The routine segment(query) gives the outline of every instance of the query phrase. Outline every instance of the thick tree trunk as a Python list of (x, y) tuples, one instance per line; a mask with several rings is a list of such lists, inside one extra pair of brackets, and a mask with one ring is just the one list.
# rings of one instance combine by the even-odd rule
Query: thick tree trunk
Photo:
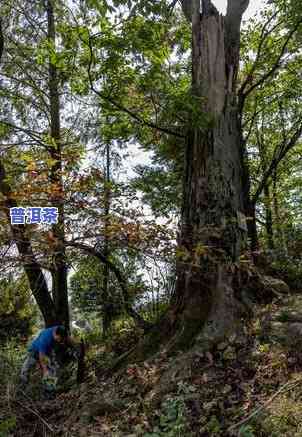
[(188, 135), (186, 153), (181, 232), (179, 244), (179, 253), (184, 253), (186, 257), (178, 261), (176, 289), (170, 312), (170, 322), (176, 323), (178, 333), (175, 338), (178, 344), (185, 344), (200, 331), (199, 339), (208, 343), (216, 342), (233, 331), (239, 317), (242, 306), (235, 297), (232, 285), (233, 278), (229, 269), (230, 263), (237, 260), (245, 243), (247, 232), (243, 200), (243, 171), (241, 163), (241, 128), (238, 113), (236, 94), (236, 83), (239, 59), (240, 20), (248, 2), (229, 1), (227, 17), (221, 16), (209, 0), (203, 1), (203, 9), (201, 15), (199, 0), (193, 0), (192, 5), (192, 88), (195, 99), (199, 99), (204, 115), (207, 119), (207, 126), (192, 126)]
[[(57, 68), (50, 59), (49, 64), (49, 92), (50, 114), (50, 131), (54, 144), (49, 148), (51, 157), (54, 163), (51, 167), (51, 173), (52, 193), (51, 198), (52, 206), (58, 208), (58, 224), (53, 225), (52, 231), (57, 242), (54, 258), (53, 289), (53, 296), (58, 320), (69, 328), (69, 310), (68, 299), (67, 276), (68, 270), (66, 262), (66, 258), (64, 240), (65, 240), (64, 219), (64, 193), (62, 175), (62, 149), (60, 129), (60, 101), (59, 97)], [(53, 0), (47, 0), (48, 37), (55, 49), (56, 38), (54, 12), (53, 7)]]

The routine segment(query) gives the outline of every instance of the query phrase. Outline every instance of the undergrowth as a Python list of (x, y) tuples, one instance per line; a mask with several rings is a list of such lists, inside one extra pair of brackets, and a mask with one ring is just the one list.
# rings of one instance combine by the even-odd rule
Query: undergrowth
[(15, 403), (19, 372), (24, 356), (25, 349), (12, 340), (1, 345), (0, 356), (0, 379), (1, 383), (0, 400), (0, 437), (8, 437), (12, 435), (17, 423), (17, 418), (15, 412)]
[[(28, 405), (53, 427), (59, 430), (65, 436), (89, 436), (99, 435), (111, 437), (176, 437), (180, 436), (217, 437), (302, 437), (302, 383), (291, 386), (289, 390), (282, 392), (266, 405), (278, 390), (289, 381), (298, 381), (302, 370), (302, 351), (287, 349), (273, 337), (262, 322), (265, 314), (262, 308), (251, 327), (245, 340), (220, 345), (207, 354), (193, 351), (167, 356), (164, 351), (142, 363), (129, 365), (115, 373), (107, 371), (118, 355), (128, 350), (140, 337), (141, 333), (126, 322), (114, 325), (114, 335), (103, 341), (92, 335), (87, 352), (87, 378), (82, 385), (60, 394), (50, 405), (44, 404), (35, 399)], [(0, 355), (0, 377), (3, 384), (0, 399), (0, 437), (31, 436), (36, 428), (42, 432), (45, 427), (37, 415), (26, 413), (16, 398), (16, 389), (19, 370), (24, 356), (24, 347), (18, 347), (13, 341), (2, 347)], [(284, 304), (268, 305), (265, 310), (269, 315), (280, 314), (281, 309), (286, 315), (299, 306), (294, 298), (290, 300), (290, 308)], [(31, 398), (38, 377), (30, 383), (29, 389)], [(254, 417), (249, 417), (257, 408), (261, 408)], [(286, 317), (282, 323), (288, 323)]]

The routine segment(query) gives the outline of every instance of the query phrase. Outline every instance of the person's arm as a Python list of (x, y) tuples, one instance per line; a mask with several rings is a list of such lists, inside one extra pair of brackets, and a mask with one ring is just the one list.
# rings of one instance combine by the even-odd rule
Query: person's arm
[(46, 356), (44, 352), (40, 351), (39, 354), (39, 362), (42, 370), (43, 376), (47, 375), (49, 373), (47, 365), (47, 361), (48, 361)]

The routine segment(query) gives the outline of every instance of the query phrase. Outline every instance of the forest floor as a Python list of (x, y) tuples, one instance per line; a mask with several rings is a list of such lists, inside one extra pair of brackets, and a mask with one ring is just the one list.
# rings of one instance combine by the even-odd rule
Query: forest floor
[(79, 386), (59, 395), (52, 401), (32, 400), (30, 396), (18, 392), (15, 397), (12, 393), (2, 393), (9, 405), (5, 421), (0, 426), (0, 436), (72, 436), (77, 437), (108, 436), (112, 437), (159, 436), (191, 436), (294, 437), (302, 437), (302, 295), (295, 294), (280, 299), (267, 306), (259, 308), (257, 315), (245, 335), (239, 333), (227, 342), (219, 345), (212, 353), (204, 354), (194, 350), (167, 358), (165, 351), (142, 363), (128, 366), (110, 374), (106, 370), (108, 363), (108, 352), (105, 348), (96, 347), (90, 350), (89, 372), (87, 380)]

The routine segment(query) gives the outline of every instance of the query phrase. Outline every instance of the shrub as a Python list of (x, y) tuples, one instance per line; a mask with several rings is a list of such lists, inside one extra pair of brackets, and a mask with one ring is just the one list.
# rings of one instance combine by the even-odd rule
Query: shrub
[(30, 336), (36, 315), (36, 307), (33, 303), (30, 290), (26, 278), (23, 276), (17, 279), (11, 277), (0, 279), (0, 342), (2, 343), (18, 336), (25, 337)]
[(12, 410), (11, 406), (13, 403), (16, 396), (19, 372), (23, 358), (24, 349), (16, 345), (15, 341), (11, 341), (1, 346), (0, 355), (0, 379), (1, 383), (0, 402), (0, 437), (7, 437), (12, 436), (16, 425), (16, 418)]

